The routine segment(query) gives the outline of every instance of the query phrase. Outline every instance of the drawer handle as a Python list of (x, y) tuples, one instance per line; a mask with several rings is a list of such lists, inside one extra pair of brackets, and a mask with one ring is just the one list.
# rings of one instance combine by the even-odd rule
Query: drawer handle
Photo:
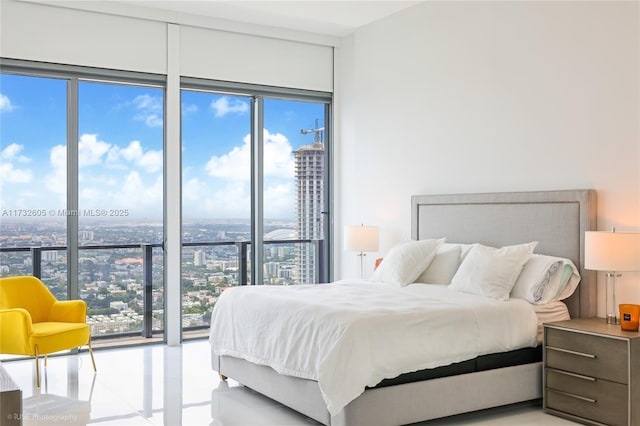
[(555, 393), (569, 397), (587, 402), (594, 404), (597, 403), (597, 400), (570, 393), (549, 388), (548, 391), (555, 392)]
[(594, 382), (598, 380), (597, 379), (593, 377), (581, 375), (576, 373), (573, 373), (565, 371), (547, 367), (547, 369), (556, 373), (581, 379)]
[(579, 352), (550, 346), (546, 346), (547, 349), (553, 350), (561, 352), (570, 354), (584, 357), (594, 359), (598, 357), (596, 355)]

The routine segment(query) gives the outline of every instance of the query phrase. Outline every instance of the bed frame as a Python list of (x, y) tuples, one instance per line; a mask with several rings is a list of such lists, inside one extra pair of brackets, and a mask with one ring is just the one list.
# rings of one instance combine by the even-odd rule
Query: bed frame
[[(447, 242), (464, 243), (480, 242), (487, 245), (501, 246), (538, 240), (536, 252), (569, 258), (574, 261), (581, 274), (581, 283), (573, 296), (566, 301), (571, 317), (591, 317), (596, 315), (596, 283), (595, 272), (584, 270), (584, 232), (596, 229), (596, 193), (592, 190), (554, 191), (412, 196), (412, 239), (447, 237)], [(273, 369), (228, 356), (212, 357), (213, 368), (223, 376), (230, 377), (248, 387), (306, 415), (326, 425), (345, 426), (401, 425), (541, 398), (542, 394), (542, 371), (540, 362), (367, 390), (335, 416), (330, 415), (322, 398), (317, 382), (278, 374)]]

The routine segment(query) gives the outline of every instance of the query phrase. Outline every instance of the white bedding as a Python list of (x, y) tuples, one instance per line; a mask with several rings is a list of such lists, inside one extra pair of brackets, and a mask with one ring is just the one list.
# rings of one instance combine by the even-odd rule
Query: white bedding
[(561, 301), (553, 301), (549, 303), (541, 305), (532, 305), (536, 314), (538, 321), (538, 343), (542, 344), (543, 338), (543, 324), (549, 322), (568, 320), (571, 318), (567, 306)]
[(537, 320), (532, 305), (520, 299), (504, 301), (463, 293), (438, 285), (411, 284), (405, 287), (359, 281), (342, 281), (323, 285), (269, 286), (251, 286), (235, 287), (224, 292), (216, 303), (211, 320), (210, 342), (213, 356), (228, 355), (271, 367), (279, 373), (317, 381), (330, 414), (335, 414), (364, 391), (366, 386), (374, 386), (385, 378), (393, 378), (403, 373), (450, 364), (490, 353), (507, 351), (537, 345)]

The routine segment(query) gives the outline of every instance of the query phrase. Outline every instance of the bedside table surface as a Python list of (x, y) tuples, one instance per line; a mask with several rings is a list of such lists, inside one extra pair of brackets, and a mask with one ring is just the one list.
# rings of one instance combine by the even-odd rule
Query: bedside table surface
[(607, 324), (605, 318), (597, 318), (583, 318), (561, 321), (546, 323), (543, 324), (546, 326), (560, 328), (581, 332), (602, 334), (616, 337), (632, 339), (636, 338), (640, 338), (640, 331), (626, 331), (621, 329), (620, 325)]

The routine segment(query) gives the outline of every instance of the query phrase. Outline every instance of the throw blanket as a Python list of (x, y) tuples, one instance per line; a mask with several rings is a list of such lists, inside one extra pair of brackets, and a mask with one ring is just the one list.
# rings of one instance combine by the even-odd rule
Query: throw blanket
[(279, 373), (317, 381), (329, 412), (334, 415), (363, 392), (366, 386), (373, 387), (383, 379), (395, 377), (403, 373), (446, 365), (482, 355), (536, 345), (537, 320), (532, 305), (520, 299), (501, 301), (459, 292), (440, 285), (412, 284), (405, 287), (361, 281), (341, 281), (330, 284), (285, 286), (244, 286), (225, 290), (215, 305), (211, 320), (210, 341), (213, 356), (228, 355), (271, 367)]

